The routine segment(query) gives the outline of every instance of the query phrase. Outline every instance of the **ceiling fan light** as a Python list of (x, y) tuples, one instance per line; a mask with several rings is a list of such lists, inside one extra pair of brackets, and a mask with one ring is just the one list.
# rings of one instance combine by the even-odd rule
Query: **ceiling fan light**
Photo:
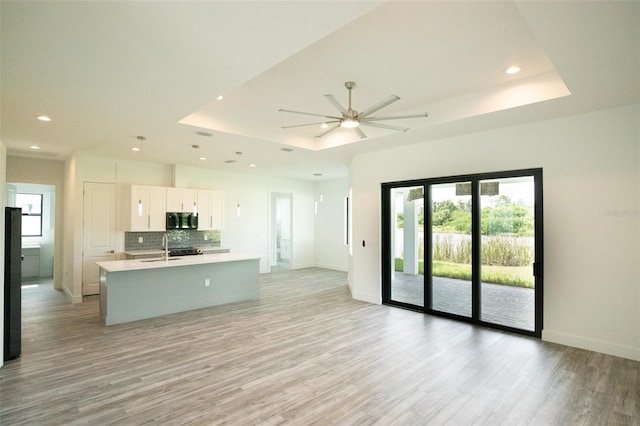
[(345, 118), (341, 120), (340, 125), (341, 127), (346, 128), (353, 128), (358, 127), (360, 123), (357, 119), (349, 118)]

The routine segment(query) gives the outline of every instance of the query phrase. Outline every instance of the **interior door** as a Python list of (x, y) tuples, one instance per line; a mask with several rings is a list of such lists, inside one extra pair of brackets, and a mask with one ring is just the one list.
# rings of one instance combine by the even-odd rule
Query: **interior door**
[(99, 269), (95, 262), (102, 261), (115, 260), (116, 236), (116, 200), (117, 193), (115, 184), (101, 183), (84, 183), (83, 255), (83, 295), (99, 294)]

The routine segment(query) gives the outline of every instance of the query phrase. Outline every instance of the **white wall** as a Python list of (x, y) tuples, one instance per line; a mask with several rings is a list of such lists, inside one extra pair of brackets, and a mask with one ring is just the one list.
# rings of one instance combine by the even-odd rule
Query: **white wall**
[(543, 339), (550, 341), (640, 360), (640, 206), (640, 104), (630, 106), (423, 143), (355, 156), (350, 167), (350, 183), (353, 189), (354, 243), (349, 273), (350, 287), (355, 298), (380, 304), (380, 186), (383, 182), (539, 167), (543, 167), (544, 209), (544, 321)]
[(315, 199), (318, 204), (317, 214), (315, 218), (315, 265), (319, 267), (343, 271), (348, 271), (348, 248), (344, 243), (344, 200), (348, 193), (348, 178), (316, 182), (315, 187)]

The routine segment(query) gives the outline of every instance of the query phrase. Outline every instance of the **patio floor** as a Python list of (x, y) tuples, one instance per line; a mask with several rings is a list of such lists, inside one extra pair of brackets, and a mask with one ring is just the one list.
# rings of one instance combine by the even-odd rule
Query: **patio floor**
[[(486, 322), (503, 325), (530, 331), (535, 329), (534, 320), (535, 316), (534, 289), (516, 287), (486, 283), (481, 283), (481, 319)], [(433, 277), (433, 309), (444, 312), (471, 317), (471, 282), (463, 280), (439, 277)], [(392, 300), (420, 306), (424, 306), (424, 298), (423, 275), (413, 275), (395, 271), (392, 283)]]

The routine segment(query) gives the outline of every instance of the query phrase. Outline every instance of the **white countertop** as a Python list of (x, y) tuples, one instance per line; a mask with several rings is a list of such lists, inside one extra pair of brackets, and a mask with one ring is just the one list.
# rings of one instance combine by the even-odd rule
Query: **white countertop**
[(194, 265), (239, 261), (246, 260), (259, 259), (263, 256), (252, 254), (222, 253), (214, 253), (212, 254), (171, 257), (167, 260), (151, 259), (134, 259), (96, 262), (96, 265), (108, 272), (119, 272), (139, 270)]

